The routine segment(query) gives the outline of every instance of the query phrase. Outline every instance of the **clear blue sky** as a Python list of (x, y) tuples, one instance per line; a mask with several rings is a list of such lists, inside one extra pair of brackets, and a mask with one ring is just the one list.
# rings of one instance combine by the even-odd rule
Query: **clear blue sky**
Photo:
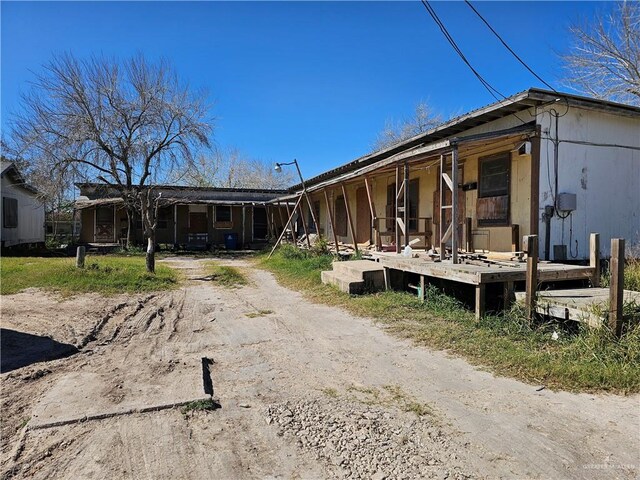
[[(68, 51), (79, 57), (101, 54), (124, 57), (140, 52), (153, 59), (163, 56), (171, 61), (181, 77), (194, 86), (207, 88), (214, 104), (215, 140), (221, 146), (234, 146), (253, 157), (273, 162), (298, 158), (305, 177), (313, 175), (366, 154), (386, 119), (408, 116), (417, 102), (424, 99), (445, 116), (462, 113), (495, 101), (451, 49), (420, 2), (66, 2), (1, 2), (1, 109), (3, 130), (11, 113), (19, 108), (19, 93), (28, 90), (30, 78), (56, 53)], [(596, 2), (474, 2), (475, 6), (539, 75), (560, 90), (562, 73), (556, 53), (567, 49), (567, 26), (573, 19), (588, 18), (608, 4)], [(541, 84), (513, 59), (463, 2), (431, 2), (438, 14), (475, 67), (506, 96)]]

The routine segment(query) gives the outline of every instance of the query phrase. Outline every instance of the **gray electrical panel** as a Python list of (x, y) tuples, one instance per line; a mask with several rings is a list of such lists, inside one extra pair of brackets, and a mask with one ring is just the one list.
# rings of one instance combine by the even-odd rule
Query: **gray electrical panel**
[(557, 197), (557, 209), (561, 211), (572, 211), (576, 210), (577, 202), (576, 194), (570, 193), (559, 193)]

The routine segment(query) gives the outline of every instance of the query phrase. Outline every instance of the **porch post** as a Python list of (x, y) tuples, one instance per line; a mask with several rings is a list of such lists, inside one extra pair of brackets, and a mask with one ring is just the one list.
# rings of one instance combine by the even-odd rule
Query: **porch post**
[(531, 166), (530, 179), (531, 183), (530, 188), (530, 212), (529, 235), (539, 235), (539, 206), (540, 160), (540, 145), (541, 141), (540, 134), (540, 128), (539, 124), (536, 128), (536, 134), (530, 139), (531, 143)]
[[(246, 214), (246, 205), (243, 204), (242, 207), (242, 244), (244, 249), (245, 242), (246, 242), (245, 238), (245, 234)], [(252, 209), (253, 211), (253, 206)]]
[(439, 191), (440, 208), (439, 217), (439, 236), (440, 260), (443, 261), (446, 259), (446, 243), (443, 239), (445, 234), (445, 224), (446, 218), (444, 206), (445, 194), (444, 190), (445, 186), (444, 178), (445, 172), (445, 155), (440, 155), (440, 166)]
[(346, 190), (344, 184), (341, 185), (346, 212), (348, 222), (348, 226), (350, 231), (351, 239), (356, 253), (359, 251), (355, 236), (355, 233), (352, 219)]
[(334, 221), (333, 212), (331, 208), (328, 196), (325, 188), (323, 191), (326, 204), (327, 211), (327, 215), (329, 219), (330, 225), (334, 239), (336, 252), (336, 255), (339, 255), (339, 243), (337, 234), (335, 229), (335, 225)]
[(452, 247), (452, 264), (458, 264), (458, 223), (457, 219), (458, 215), (458, 148), (457, 144), (454, 144), (452, 154), (452, 173), (451, 177), (452, 185), (452, 213), (451, 217), (452, 233), (451, 241)]
[(404, 245), (405, 247), (409, 245), (409, 167), (408, 160), (405, 160), (404, 165), (404, 179), (403, 186), (404, 184), (403, 196), (404, 210), (403, 214), (404, 228)]
[(173, 220), (174, 240), (174, 245), (176, 245), (178, 244), (177, 239), (177, 213), (178, 209), (177, 208), (177, 204), (174, 204)]
[(395, 187), (394, 213), (394, 217), (393, 222), (395, 230), (395, 235), (396, 253), (401, 253), (400, 242), (400, 234), (398, 222), (399, 214), (398, 198), (399, 194), (400, 182), (400, 168), (399, 164), (396, 165), (395, 180)]

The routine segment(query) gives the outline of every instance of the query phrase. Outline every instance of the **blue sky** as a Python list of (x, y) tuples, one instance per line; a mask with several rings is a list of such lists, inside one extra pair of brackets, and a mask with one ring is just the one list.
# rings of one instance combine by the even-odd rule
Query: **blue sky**
[[(194, 86), (206, 88), (213, 103), (212, 114), (215, 119), (214, 141), (221, 146), (235, 146), (248, 155), (271, 162), (298, 159), (305, 177), (311, 176), (366, 154), (387, 119), (407, 116), (422, 99), (447, 118), (495, 101), (452, 50), (420, 2), (11, 2), (1, 1), (1, 110), (3, 131), (12, 113), (19, 109), (19, 92), (28, 91), (30, 78), (56, 53), (70, 52), (81, 58), (96, 54), (125, 57), (141, 52), (151, 59), (164, 57), (171, 61), (180, 76)], [(567, 90), (561, 83), (561, 64), (556, 53), (566, 51), (568, 43), (567, 26), (573, 20), (591, 17), (594, 12), (611, 6), (601, 2), (474, 2), (477, 9), (540, 76), (559, 90)], [(505, 49), (463, 2), (432, 2), (432, 5), (473, 65), (503, 94), (509, 95), (540, 84)]]

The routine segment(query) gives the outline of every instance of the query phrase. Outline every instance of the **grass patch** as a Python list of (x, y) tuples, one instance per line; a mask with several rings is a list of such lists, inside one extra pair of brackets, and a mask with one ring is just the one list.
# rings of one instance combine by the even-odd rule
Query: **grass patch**
[(215, 410), (220, 408), (220, 404), (212, 399), (203, 399), (190, 402), (185, 405), (181, 408), (181, 411), (184, 415), (190, 412), (201, 411), (208, 411)]
[[(496, 374), (513, 377), (532, 384), (542, 384), (549, 388), (573, 391), (600, 392), (605, 391), (624, 394), (640, 392), (640, 326), (628, 324), (621, 338), (615, 338), (607, 328), (595, 329), (553, 322), (542, 323), (531, 326), (524, 320), (524, 315), (516, 309), (500, 315), (487, 315), (479, 322), (475, 321), (474, 314), (463, 307), (458, 301), (430, 287), (427, 293), (427, 301), (423, 304), (411, 293), (388, 291), (370, 295), (350, 296), (320, 282), (320, 270), (330, 270), (333, 257), (326, 255), (313, 256), (305, 252), (297, 257), (277, 251), (271, 259), (261, 258), (258, 265), (274, 273), (279, 282), (288, 287), (301, 291), (312, 301), (341, 307), (356, 315), (372, 317), (386, 326), (389, 331), (398, 336), (412, 339), (415, 343), (459, 354), (475, 364), (486, 366)], [(555, 331), (559, 338), (555, 341), (552, 336)]]
[(428, 415), (435, 416), (434, 412), (428, 405), (418, 402), (402, 390), (400, 386), (396, 385), (384, 385), (381, 390), (374, 387), (368, 387), (352, 385), (347, 390), (351, 395), (352, 398), (362, 403), (369, 405), (380, 405), (388, 407), (392, 406), (408, 413), (414, 413), (417, 417)]
[(144, 292), (174, 288), (178, 282), (178, 275), (176, 271), (164, 265), (156, 265), (156, 274), (146, 273), (145, 258), (135, 257), (105, 256), (95, 257), (86, 256), (84, 269), (75, 269), (75, 259), (71, 258), (7, 257), (2, 258), (0, 266), (1, 280), (0, 293), (4, 295), (17, 293), (25, 289), (33, 287), (59, 292), (65, 295), (80, 293), (96, 292), (107, 295)]
[[(639, 291), (640, 293), (640, 258), (631, 257), (633, 258), (627, 258), (625, 262), (624, 279), (624, 289), (628, 290)], [(601, 285), (607, 288), (610, 284), (610, 271), (605, 271), (601, 277)]]
[(248, 284), (248, 280), (245, 274), (235, 267), (220, 265), (214, 262), (210, 262), (206, 264), (207, 276), (209, 280), (219, 285), (227, 287), (237, 287)]

